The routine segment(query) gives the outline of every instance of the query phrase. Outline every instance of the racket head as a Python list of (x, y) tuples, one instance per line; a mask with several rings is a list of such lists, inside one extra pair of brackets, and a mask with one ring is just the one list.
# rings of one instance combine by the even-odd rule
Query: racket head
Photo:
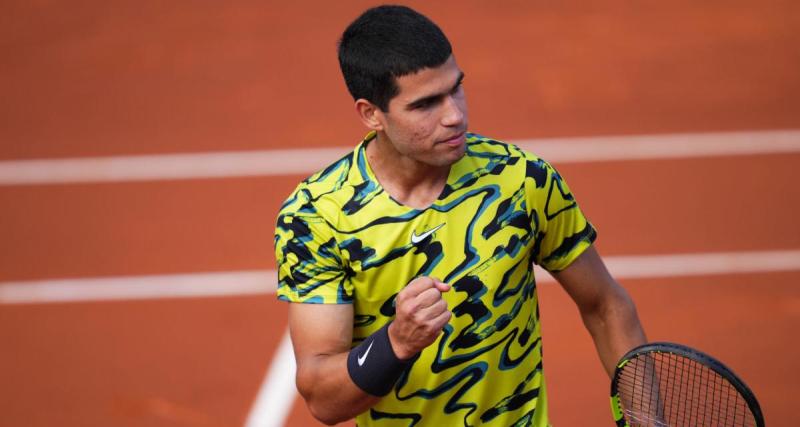
[[(612, 411), (617, 427), (651, 426), (662, 427), (674, 427), (714, 425), (737, 427), (741, 426), (764, 427), (764, 419), (757, 399), (747, 385), (731, 370), (718, 360), (700, 351), (680, 344), (665, 342), (655, 342), (638, 346), (625, 354), (617, 365), (611, 384), (611, 401)], [(723, 410), (727, 411), (732, 402), (737, 409), (735, 419), (722, 424)], [(686, 410), (690, 411), (688, 417), (703, 415), (703, 421), (687, 418)], [(713, 387), (714, 394), (709, 400), (707, 387)], [(649, 401), (645, 411), (642, 398), (646, 395)], [(684, 390), (689, 396), (682, 395), (680, 390), (688, 385), (691, 390)]]

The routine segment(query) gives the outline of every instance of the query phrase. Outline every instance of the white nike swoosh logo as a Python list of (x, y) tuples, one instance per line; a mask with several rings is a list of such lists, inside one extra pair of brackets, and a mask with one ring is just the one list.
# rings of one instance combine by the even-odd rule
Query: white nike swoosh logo
[(425, 232), (420, 235), (416, 235), (414, 230), (413, 232), (412, 230), (411, 240), (412, 244), (416, 244), (422, 241), (427, 237), (445, 225), (447, 223), (443, 223)]
[(371, 341), (367, 349), (364, 353), (363, 355), (357, 357), (357, 361), (359, 366), (363, 365), (367, 357), (367, 356), (371, 349), (372, 345), (375, 341)]

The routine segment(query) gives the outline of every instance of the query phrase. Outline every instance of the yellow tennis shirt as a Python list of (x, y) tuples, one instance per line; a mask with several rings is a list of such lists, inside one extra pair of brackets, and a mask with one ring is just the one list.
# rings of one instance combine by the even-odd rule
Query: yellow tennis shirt
[(551, 271), (562, 270), (593, 242), (597, 233), (580, 211), (565, 181), (548, 163), (512, 145), (468, 133), (466, 154), (451, 167), (447, 183), (439, 198), (427, 209), (414, 209), (397, 202), (381, 188), (368, 164), (365, 149), (376, 134), (370, 133), (351, 153), (301, 183), (283, 205), (278, 216), (275, 243), (279, 280), (277, 298), (295, 303), (353, 304), (355, 315), (353, 321), (354, 347), (394, 317), (394, 297), (409, 282), (417, 276), (435, 276), (453, 287), (443, 295), (453, 315), (438, 340), (425, 349), (401, 377), (390, 394), (356, 419), (358, 426), (547, 426), (547, 396), (542, 365), (542, 348), (535, 277), (531, 266), (535, 263)]

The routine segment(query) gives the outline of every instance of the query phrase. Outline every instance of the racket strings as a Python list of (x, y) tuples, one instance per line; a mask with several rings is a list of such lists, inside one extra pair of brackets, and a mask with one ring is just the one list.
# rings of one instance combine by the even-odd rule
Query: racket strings
[(755, 427), (755, 420), (747, 404), (732, 384), (713, 370), (696, 361), (669, 353), (653, 353), (640, 356), (628, 362), (622, 372), (618, 381), (618, 388), (623, 410), (631, 426), (665, 427), (670, 426), (691, 427), (696, 426)]

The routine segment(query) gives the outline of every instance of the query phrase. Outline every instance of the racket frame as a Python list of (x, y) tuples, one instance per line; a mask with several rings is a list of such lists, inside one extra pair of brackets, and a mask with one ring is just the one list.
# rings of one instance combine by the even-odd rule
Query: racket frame
[(713, 371), (729, 382), (742, 397), (755, 418), (756, 427), (764, 427), (763, 415), (759, 404), (754, 394), (746, 384), (729, 368), (713, 357), (700, 351), (684, 345), (668, 342), (652, 342), (633, 348), (622, 357), (616, 367), (611, 384), (611, 403), (613, 416), (618, 427), (630, 427), (629, 423), (625, 420), (618, 388), (618, 381), (626, 365), (634, 359), (644, 355), (656, 353), (666, 353), (684, 357), (697, 362)]

